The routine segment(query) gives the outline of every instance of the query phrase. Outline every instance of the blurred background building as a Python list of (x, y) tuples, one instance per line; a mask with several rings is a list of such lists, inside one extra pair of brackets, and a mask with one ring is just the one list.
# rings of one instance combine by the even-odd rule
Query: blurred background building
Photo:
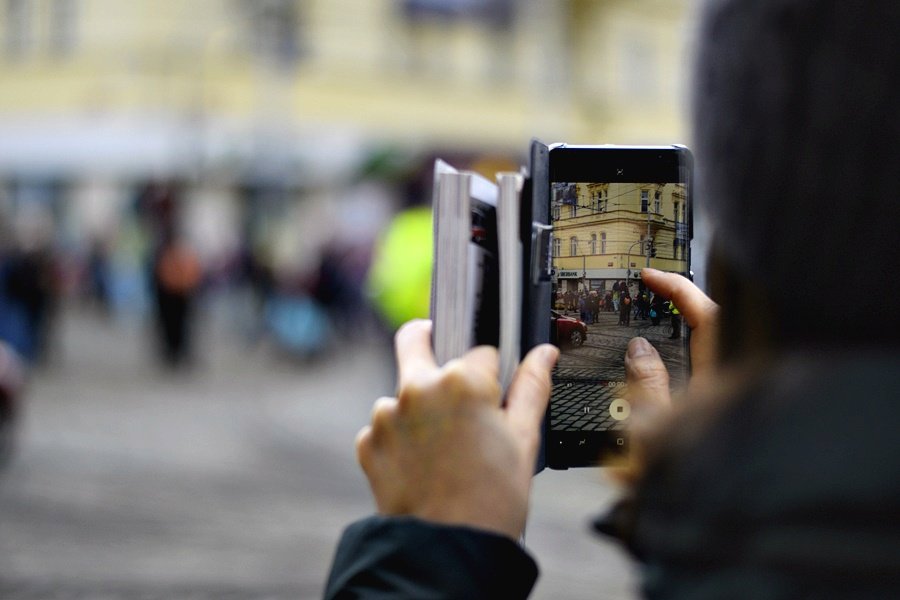
[(347, 252), (364, 255), (392, 213), (406, 204), (427, 201), (421, 180), (433, 155), (450, 156), (477, 168), (482, 157), (521, 162), (529, 137), (576, 143), (665, 143), (685, 140), (683, 114), (687, 27), (686, 2), (669, 0), (355, 0), (199, 0), (195, 2), (83, 0), (3, 0), (0, 6), (0, 213), (16, 229), (44, 230), (69, 263), (63, 287), (84, 284), (91, 251), (110, 254), (110, 273), (106, 291), (114, 307), (133, 311), (147, 305), (136, 270), (154, 242), (144, 227), (164, 195), (178, 206), (173, 217), (196, 247), (209, 274), (226, 276), (247, 252), (299, 281), (314, 274), (325, 247), (346, 257)]
[[(211, 597), (227, 595), (229, 584), (270, 591), (265, 597), (316, 597), (342, 524), (370, 509), (364, 481), (354, 463), (352, 440), (376, 395), (391, 392), (390, 357), (378, 332), (427, 309), (430, 240), (426, 234), (432, 162), (437, 156), (488, 175), (523, 163), (530, 138), (575, 143), (688, 143), (684, 117), (691, 0), (0, 0), (0, 339), (17, 352), (30, 374), (26, 401), (18, 404), (20, 450), (0, 481), (0, 596), (48, 597), (71, 584), (78, 598), (113, 580), (140, 596), (142, 586), (219, 581)], [(608, 553), (598, 560), (593, 542), (577, 542), (582, 523), (570, 515), (597, 509), (595, 476), (538, 477), (530, 544), (543, 552), (544, 577), (535, 597), (596, 597), (591, 565), (620, 565), (605, 579), (609, 597), (625, 597), (624, 560)], [(404, 304), (401, 312), (370, 305), (370, 264), (386, 246), (400, 287), (382, 300)], [(410, 263), (396, 249), (410, 246)], [(390, 225), (391, 243), (378, 243)], [(593, 242), (579, 234), (578, 249)]]

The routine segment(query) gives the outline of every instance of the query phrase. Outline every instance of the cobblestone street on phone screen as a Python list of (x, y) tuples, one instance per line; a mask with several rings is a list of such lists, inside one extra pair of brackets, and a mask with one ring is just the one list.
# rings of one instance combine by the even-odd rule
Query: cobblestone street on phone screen
[[(633, 318), (628, 325), (618, 325), (618, 313), (599, 313), (597, 322), (587, 325), (588, 333), (582, 345), (575, 347), (564, 344), (554, 377), (554, 426), (563, 429), (580, 430), (586, 428), (601, 430), (624, 426), (610, 414), (610, 404), (622, 395), (625, 380), (624, 355), (629, 340), (637, 336), (645, 337), (657, 350), (669, 369), (672, 385), (677, 388), (684, 383), (683, 359), (681, 351), (683, 339), (669, 339), (672, 330), (669, 318), (662, 320), (659, 325), (653, 325), (650, 320)], [(577, 318), (577, 312), (567, 314)], [(589, 393), (584, 390), (587, 382)]]

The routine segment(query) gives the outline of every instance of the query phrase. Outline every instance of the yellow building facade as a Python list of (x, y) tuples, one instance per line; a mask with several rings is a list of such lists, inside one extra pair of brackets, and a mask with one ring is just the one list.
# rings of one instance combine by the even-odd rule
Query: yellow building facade
[(522, 162), (532, 136), (547, 142), (665, 144), (687, 141), (682, 117), (688, 0), (493, 0), (482, 2), (395, 0), (5, 0), (0, 3), (0, 209), (35, 198), (81, 228), (108, 229), (148, 181), (180, 181), (193, 234), (214, 255), (237, 243), (242, 221), (255, 205), (263, 212), (256, 229), (285, 261), (307, 260), (316, 246), (343, 235), (339, 225), (356, 220), (369, 197), (353, 203), (353, 189), (365, 160), (384, 148), (399, 149), (407, 155), (484, 154)]
[(554, 183), (552, 189), (551, 218), (554, 229), (552, 246), (554, 277), (559, 291), (610, 290), (614, 282), (639, 279), (639, 270), (646, 266), (662, 270), (687, 273), (690, 249), (689, 236), (689, 208), (684, 184), (628, 183)]
[(296, 169), (316, 160), (316, 142), (338, 162), (346, 146), (379, 139), (414, 147), (431, 146), (523, 154), (530, 137), (573, 143), (669, 143), (686, 141), (682, 117), (687, 0), (500, 0), (482, 3), (430, 2), (411, 0), (141, 0), (8, 0), (0, 7), (0, 174), (23, 170), (123, 172), (232, 169), (264, 154), (275, 155)]

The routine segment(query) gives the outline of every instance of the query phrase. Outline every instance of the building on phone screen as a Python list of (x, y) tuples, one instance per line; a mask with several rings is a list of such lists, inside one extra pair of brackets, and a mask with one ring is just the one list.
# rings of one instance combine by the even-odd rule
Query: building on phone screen
[(560, 296), (567, 292), (612, 291), (616, 283), (626, 282), (633, 293), (639, 287), (640, 269), (644, 267), (686, 273), (688, 269), (690, 247), (686, 188), (683, 183), (552, 183), (551, 219), (554, 230), (552, 253), (555, 289)]

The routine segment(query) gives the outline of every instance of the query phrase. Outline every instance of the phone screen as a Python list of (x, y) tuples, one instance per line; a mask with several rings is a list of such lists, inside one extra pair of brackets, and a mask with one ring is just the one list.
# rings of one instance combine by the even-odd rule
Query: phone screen
[(689, 375), (689, 334), (677, 307), (645, 286), (639, 274), (642, 267), (690, 275), (691, 210), (691, 155), (685, 148), (559, 147), (550, 150), (551, 283), (550, 338), (562, 351), (554, 372), (549, 418), (548, 465), (559, 468), (597, 464), (627, 449), (627, 425), (631, 408), (625, 396), (624, 357), (629, 340), (639, 335), (647, 339), (658, 351), (668, 369), (673, 390), (685, 385)]

